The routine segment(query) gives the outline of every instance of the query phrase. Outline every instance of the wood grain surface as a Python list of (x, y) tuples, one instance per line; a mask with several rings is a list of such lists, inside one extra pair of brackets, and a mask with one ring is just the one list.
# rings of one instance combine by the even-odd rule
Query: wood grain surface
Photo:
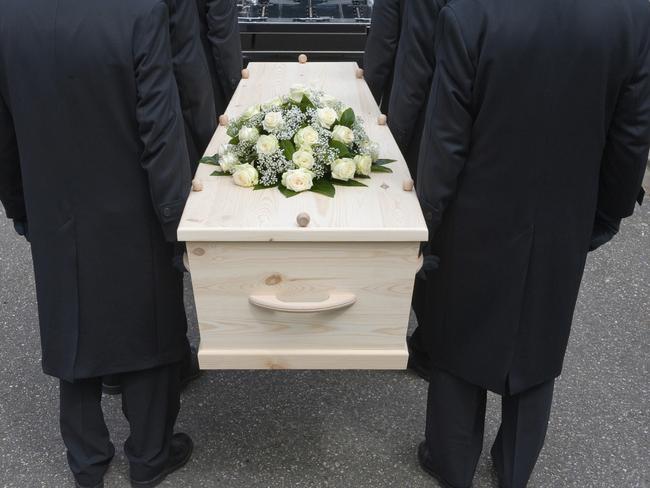
[[(427, 229), (415, 193), (402, 190), (404, 181), (410, 178), (409, 171), (388, 127), (378, 125), (377, 120), (380, 112), (364, 80), (356, 77), (358, 67), (356, 63), (311, 63), (301, 64), (295, 63), (252, 63), (248, 66), (250, 77), (241, 81), (227, 110), (228, 117), (232, 120), (250, 106), (287, 93), (292, 84), (299, 83), (323, 90), (347, 104), (363, 119), (370, 138), (379, 144), (381, 157), (398, 160), (389, 166), (395, 173), (373, 173), (371, 180), (364, 180), (368, 188), (337, 187), (337, 193), (334, 199), (308, 192), (288, 199), (274, 189), (255, 191), (237, 187), (229, 177), (210, 176), (216, 167), (201, 164), (196, 175), (202, 182), (204, 191), (191, 193), (178, 232), (179, 241), (336, 241), (341, 242), (364, 241), (423, 241), (427, 239)], [(226, 128), (219, 126), (206, 154), (213, 155), (219, 146), (227, 141)], [(307, 212), (312, 220), (307, 228), (299, 228), (295, 218), (302, 212)]]

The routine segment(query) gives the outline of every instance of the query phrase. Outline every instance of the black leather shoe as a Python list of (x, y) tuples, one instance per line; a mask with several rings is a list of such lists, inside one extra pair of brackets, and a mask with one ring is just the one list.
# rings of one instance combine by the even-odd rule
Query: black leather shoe
[(169, 458), (165, 467), (161, 473), (150, 480), (144, 481), (135, 480), (131, 478), (130, 481), (133, 488), (152, 488), (158, 486), (166, 479), (168, 475), (180, 469), (188, 462), (191, 457), (193, 449), (193, 442), (187, 434), (181, 433), (177, 433), (172, 437)]
[(80, 484), (79, 482), (75, 482), (75, 488), (104, 488), (104, 484), (103, 479), (101, 482), (97, 484), (92, 486), (88, 486)]
[(418, 460), (421, 467), (424, 471), (435, 479), (442, 487), (447, 488), (460, 488), (449, 483), (432, 468), (428, 449), (425, 440), (419, 444), (418, 449)]

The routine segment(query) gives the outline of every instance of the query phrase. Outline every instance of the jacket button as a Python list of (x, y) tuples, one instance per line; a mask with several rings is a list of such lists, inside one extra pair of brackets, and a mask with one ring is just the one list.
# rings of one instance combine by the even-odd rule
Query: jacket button
[(167, 207), (166, 206), (163, 210), (163, 216), (168, 217), (172, 216), (171, 215), (171, 209)]

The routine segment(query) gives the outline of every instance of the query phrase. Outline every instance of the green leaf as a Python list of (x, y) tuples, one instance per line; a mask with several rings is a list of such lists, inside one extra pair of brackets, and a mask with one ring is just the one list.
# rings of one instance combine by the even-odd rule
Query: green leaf
[(354, 180), (342, 181), (344, 180), (339, 180), (332, 178), (331, 183), (336, 186), (357, 187), (367, 187), (367, 185), (359, 181)]
[(306, 112), (309, 108), (315, 108), (314, 104), (312, 102), (307, 96), (308, 95), (303, 95), (302, 101), (300, 103), (300, 108), (302, 112)]
[(213, 155), (215, 156), (210, 156), (204, 157), (199, 160), (199, 164), (204, 164), (218, 166), (219, 164), (219, 156), (217, 155)]
[(356, 116), (352, 108), (347, 108), (341, 115), (340, 120), (340, 124), (349, 128), (352, 128), (356, 120)]
[(238, 136), (234, 136), (236, 137), (231, 138), (229, 142), (229, 144), (233, 145), (237, 145), (241, 142), (240, 141)]
[(379, 159), (373, 163), (374, 165), (383, 166), (397, 161), (398, 160), (390, 159)]
[(278, 186), (279, 191), (286, 197), (289, 198), (299, 195), (299, 192), (297, 192), (290, 190), (280, 183)]
[(281, 149), (282, 149), (285, 157), (288, 161), (291, 161), (294, 153), (296, 152), (296, 150), (295, 146), (292, 141), (288, 140), (282, 140), (278, 142)]
[(231, 176), (231, 174), (227, 172), (218, 171), (214, 171), (210, 176)]
[(350, 157), (351, 153), (348, 147), (344, 144), (339, 141), (332, 140), (330, 143), (330, 147), (331, 147), (336, 150), (341, 158)]
[(325, 179), (315, 180), (312, 187), (310, 191), (319, 194), (332, 198), (335, 196), (336, 190), (332, 181)]
[(355, 178), (358, 179), (371, 179), (371, 177), (366, 175), (356, 175)]
[(261, 190), (276, 188), (280, 185), (278, 184), (277, 183), (272, 185), (266, 186), (262, 184), (255, 185), (253, 188), (254, 191)]
[(381, 173), (393, 173), (393, 170), (385, 166), (377, 165), (373, 165), (371, 170), (372, 172)]

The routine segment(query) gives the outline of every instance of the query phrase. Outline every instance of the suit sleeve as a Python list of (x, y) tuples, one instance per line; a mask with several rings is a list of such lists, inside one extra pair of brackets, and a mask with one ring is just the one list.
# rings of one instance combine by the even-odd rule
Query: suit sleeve
[(635, 71), (620, 93), (613, 120), (609, 129), (601, 166), (599, 187), (598, 210), (612, 218), (625, 218), (633, 213), (635, 202), (642, 199), (643, 191), (641, 187), (650, 148), (650, 36), (646, 31), (644, 45)]
[(407, 2), (404, 10), (405, 22), (397, 53), (394, 79), (392, 87), (389, 109), (389, 125), (401, 149), (405, 151), (412, 138), (418, 118), (426, 101), (430, 91), (435, 64), (434, 48), (436, 27), (440, 11), (442, 7), (442, 0), (424, 0)]
[(241, 43), (236, 5), (234, 0), (208, 0), (206, 6), (207, 34), (218, 73), (222, 78), (222, 85), (227, 101), (231, 98), (241, 78), (242, 63), (243, 63)]
[(191, 185), (190, 168), (188, 160), (183, 123), (177, 89), (173, 73), (169, 32), (169, 16), (167, 6), (163, 3), (158, 3), (150, 13), (142, 18), (136, 26), (134, 40), (135, 72), (137, 91), (137, 100), (136, 113), (142, 145), (141, 164), (147, 174), (153, 206), (160, 222), (166, 239), (171, 242), (176, 241), (176, 232)]
[(401, 9), (399, 0), (376, 0), (374, 4), (373, 9), (370, 31), (367, 41), (364, 58), (364, 77), (376, 101), (380, 103), (383, 96), (388, 90), (392, 77), (401, 29)]
[(441, 12), (437, 28), (436, 45), (435, 49), (437, 64), (432, 84), (418, 165), (418, 193), (431, 237), (435, 234), (447, 206), (456, 193), (459, 176), (463, 169), (469, 154), (473, 121), (471, 110), (472, 93), (475, 73), (475, 67), (467, 48), (457, 19), (450, 7), (445, 7)]
[(8, 108), (0, 96), (0, 199), (5, 209), (8, 218), (20, 221), (26, 220), (26, 212), (21, 173), (19, 154), (13, 120)]
[(197, 9), (193, 0), (178, 0), (171, 14), (171, 41), (174, 72), (178, 87), (183, 118), (186, 125), (187, 139), (192, 173), (196, 167), (197, 160), (202, 156), (214, 133), (216, 126), (216, 118), (211, 78), (200, 37), (200, 29)]

